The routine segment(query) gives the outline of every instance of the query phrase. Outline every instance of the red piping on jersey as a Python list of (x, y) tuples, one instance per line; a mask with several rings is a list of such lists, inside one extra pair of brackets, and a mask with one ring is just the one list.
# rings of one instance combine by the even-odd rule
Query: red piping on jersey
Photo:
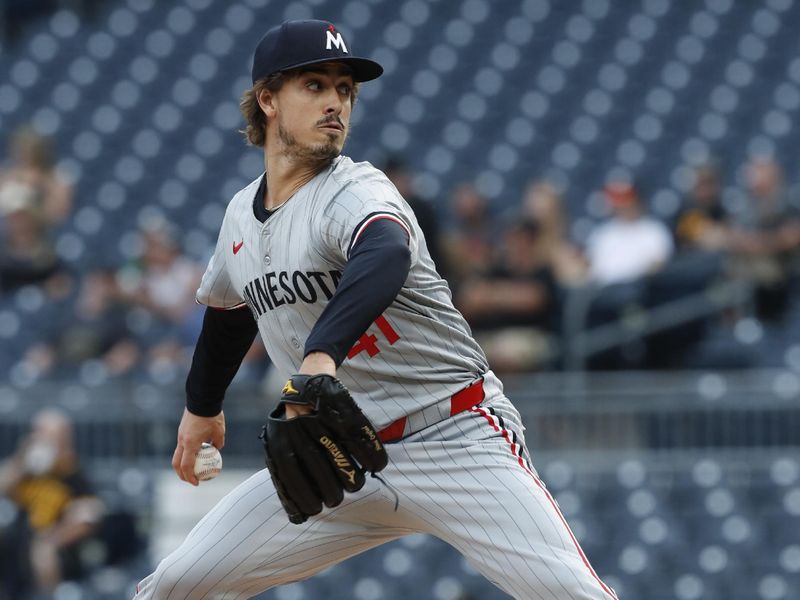
[(592, 567), (555, 501), (549, 491), (531, 469), (529, 469), (520, 453), (518, 454), (515, 450), (519, 447), (511, 440), (507, 429), (499, 427), (494, 421), (492, 415), (484, 409), (480, 407), (471, 407), (469, 411), (482, 415), (493, 428), (497, 432), (501, 432), (504, 438), (509, 445), (513, 456), (517, 457), (517, 462), (523, 469), (534, 481), (539, 489), (543, 491), (564, 525), (584, 564), (601, 587), (612, 599), (618, 600), (616, 594), (601, 580)]
[(366, 228), (367, 226), (376, 221), (382, 219), (387, 219), (398, 223), (406, 232), (410, 239), (410, 233), (407, 225), (395, 216), (390, 214), (377, 214), (370, 218), (365, 222), (360, 227), (349, 246), (348, 255), (357, 242), (360, 236)]
[[(206, 305), (210, 309), (218, 311), (226, 311), (239, 310), (247, 307), (247, 303), (241, 303), (231, 307), (217, 307)], [(197, 299), (195, 303), (203, 305)]]

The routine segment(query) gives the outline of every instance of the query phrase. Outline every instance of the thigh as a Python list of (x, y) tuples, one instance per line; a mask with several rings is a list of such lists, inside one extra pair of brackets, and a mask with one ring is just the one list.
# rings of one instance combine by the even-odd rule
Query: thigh
[(275, 492), (267, 469), (257, 473), (232, 491), (197, 524), (179, 548), (162, 560), (155, 572), (141, 582), (134, 600), (244, 600), (274, 586), (304, 579), (329, 566), (408, 532), (385, 526), (377, 516), (393, 509), (394, 505), (374, 480), (369, 480), (362, 491), (347, 496), (342, 504), (300, 525), (290, 524)]
[(613, 592), (596, 575), (552, 497), (529, 463), (518, 414), (506, 399), (500, 399), (458, 416), (391, 449), (396, 465), (392, 482), (398, 485), (401, 509), (414, 515), (420, 529), (439, 537), (458, 549), (484, 576), (513, 597), (527, 600), (614, 599)]

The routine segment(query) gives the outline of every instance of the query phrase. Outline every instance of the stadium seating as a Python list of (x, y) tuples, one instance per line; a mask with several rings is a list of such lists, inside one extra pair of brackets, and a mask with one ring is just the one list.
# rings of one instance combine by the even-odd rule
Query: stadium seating
[[(796, 55), (800, 4), (792, 0), (671, 2), (667, 0), (613, 1), (367, 0), (244, 0), (235, 3), (206, 0), (116, 0), (99, 3), (94, 18), (83, 20), (66, 9), (32, 22), (0, 51), (0, 128), (5, 134), (31, 119), (42, 132), (56, 136), (61, 167), (76, 181), (78, 207), (58, 235), (56, 247), (64, 261), (78, 273), (136, 257), (139, 226), (160, 215), (182, 224), (184, 251), (198, 260), (208, 256), (228, 198), (262, 171), (261, 155), (241, 142), (238, 97), (249, 84), (250, 53), (266, 27), (284, 18), (325, 17), (337, 23), (359, 50), (384, 64), (386, 76), (362, 88), (347, 154), (379, 164), (391, 153), (408, 157), (418, 185), (444, 215), (449, 191), (458, 181), (474, 179), (497, 214), (515, 205), (530, 178), (547, 175), (564, 185), (577, 238), (604, 214), (597, 192), (610, 174), (626, 173), (641, 181), (656, 215), (669, 219), (677, 210), (688, 183), (687, 163), (713, 155), (725, 157), (725, 202), (736, 208), (736, 169), (753, 153), (775, 153), (786, 166), (800, 163), (800, 58)], [(794, 456), (732, 458), (722, 455), (688, 467), (646, 458), (623, 462), (618, 469), (559, 461), (538, 464), (599, 574), (625, 598), (700, 600), (776, 600), (800, 597), (800, 468)], [(440, 600), (504, 598), (440, 541), (416, 535), (367, 553), (310, 580), (263, 594), (270, 600), (431, 598)], [(71, 305), (46, 302), (35, 287), (0, 299), (0, 380), (24, 392), (34, 379), (16, 360), (41, 334), (40, 328)], [(748, 364), (788, 367), (768, 385), (779, 397), (794, 398), (800, 369), (800, 308), (793, 306), (786, 323), (773, 327), (745, 322), (731, 339), (721, 332), (707, 343), (717, 350), (737, 345), (748, 351)], [(66, 583), (56, 594), (57, 599), (119, 600), (151, 566), (140, 557), (99, 570), (86, 588)], [(123, 507), (146, 507), (148, 494), (146, 477), (131, 472), (103, 477), (109, 498)], [(88, 368), (58, 397), (103, 383)], [(710, 375), (699, 392), (709, 403), (721, 396)], [(3, 388), (1, 410), (13, 413), (12, 393)]]
[[(527, 180), (546, 175), (564, 184), (578, 238), (603, 212), (596, 193), (609, 175), (625, 173), (640, 180), (657, 216), (672, 217), (688, 184), (686, 163), (712, 155), (724, 158), (726, 203), (736, 207), (736, 169), (752, 153), (776, 153), (787, 166), (798, 162), (800, 131), (792, 119), (800, 103), (800, 59), (794, 57), (794, 28), (786, 25), (800, 16), (800, 7), (790, 0), (751, 3), (716, 0), (688, 4), (656, 0), (619, 3), (601, 0), (567, 3), (539, 0), (491, 4), (486, 0), (440, 1), (314, 0), (280, 3), (252, 0), (232, 4), (205, 0), (160, 3), (150, 0), (99, 2), (92, 19), (82, 20), (67, 9), (28, 23), (0, 59), (0, 125), (5, 132), (31, 119), (42, 132), (56, 136), (61, 164), (77, 184), (78, 209), (58, 236), (57, 250), (76, 271), (129, 260), (136, 254), (138, 226), (158, 215), (182, 223), (184, 250), (201, 261), (208, 255), (227, 199), (262, 170), (260, 153), (242, 144), (237, 99), (247, 85), (252, 48), (267, 26), (284, 17), (326, 17), (338, 23), (360, 50), (384, 63), (387, 75), (363, 88), (347, 153), (380, 164), (388, 154), (405, 154), (416, 172), (419, 188), (444, 214), (449, 190), (459, 181), (474, 179), (497, 213), (515, 205)], [(37, 337), (36, 329), (18, 324), (45, 320), (48, 309), (26, 297), (0, 308), (0, 336), (6, 348), (25, 349)], [(779, 332), (741, 332), (735, 340), (755, 366), (784, 364), (797, 354), (796, 346)], [(796, 308), (790, 321), (800, 322)]]

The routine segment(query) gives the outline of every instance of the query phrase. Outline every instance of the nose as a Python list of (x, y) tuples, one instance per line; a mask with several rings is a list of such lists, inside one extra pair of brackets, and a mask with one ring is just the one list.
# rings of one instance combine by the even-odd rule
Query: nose
[(331, 115), (338, 116), (342, 112), (343, 104), (341, 97), (337, 91), (338, 90), (333, 89), (326, 95), (325, 102), (325, 114), (329, 116)]

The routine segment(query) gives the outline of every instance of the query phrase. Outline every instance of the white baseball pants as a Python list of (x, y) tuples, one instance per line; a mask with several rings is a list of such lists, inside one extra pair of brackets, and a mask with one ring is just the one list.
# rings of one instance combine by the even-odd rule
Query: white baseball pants
[(597, 577), (553, 499), (529, 463), (518, 412), (502, 394), (498, 381), (491, 376), (486, 383), (486, 399), (482, 404), (386, 447), (391, 461), (381, 475), (400, 497), (396, 510), (393, 492), (371, 477), (359, 493), (347, 495), (343, 503), (299, 525), (290, 524), (277, 496), (266, 468), (234, 489), (196, 525), (185, 541), (139, 584), (134, 600), (245, 600), (274, 586), (302, 580), (338, 562), (399, 537), (420, 532), (434, 535), (456, 548), (489, 580), (517, 600), (615, 600), (615, 593)]

